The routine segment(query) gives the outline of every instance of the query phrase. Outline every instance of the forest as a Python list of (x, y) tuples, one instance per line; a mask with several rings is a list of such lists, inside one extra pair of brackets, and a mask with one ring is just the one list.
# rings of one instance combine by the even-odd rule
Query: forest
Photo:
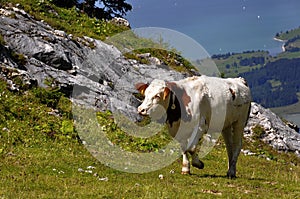
[(297, 92), (300, 92), (300, 58), (294, 59), (280, 59), (276, 61), (267, 63), (265, 66), (259, 69), (255, 69), (250, 72), (239, 74), (246, 79), (250, 87), (252, 92), (253, 100), (261, 104), (266, 107), (277, 107), (292, 104), (298, 102)]

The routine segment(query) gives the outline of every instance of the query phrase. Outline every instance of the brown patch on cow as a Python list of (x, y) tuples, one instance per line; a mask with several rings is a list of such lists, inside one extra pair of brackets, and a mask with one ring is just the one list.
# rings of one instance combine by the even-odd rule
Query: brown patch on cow
[(174, 92), (177, 97), (178, 97), (180, 101), (181, 100), (184, 106), (187, 107), (187, 105), (191, 102), (191, 98), (190, 97), (186, 92), (185, 90), (179, 87), (178, 86), (175, 82), (167, 82), (166, 84), (169, 89)]
[(137, 83), (136, 85), (135, 83), (135, 88), (143, 95), (144, 95), (146, 88), (150, 85), (143, 83)]
[(234, 89), (229, 88), (230, 93), (231, 91), (232, 96), (232, 100), (235, 100), (236, 96), (235, 91), (232, 90)]
[(170, 93), (170, 89), (166, 87), (164, 90), (163, 99), (164, 101)]

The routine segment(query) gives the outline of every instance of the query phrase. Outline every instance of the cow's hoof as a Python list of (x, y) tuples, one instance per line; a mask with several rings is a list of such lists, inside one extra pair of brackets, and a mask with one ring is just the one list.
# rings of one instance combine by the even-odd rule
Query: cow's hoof
[(227, 177), (230, 179), (235, 179), (236, 178), (236, 174), (228, 172), (227, 173)]
[(199, 161), (192, 162), (192, 166), (193, 166), (199, 169), (203, 169), (204, 167), (204, 163), (202, 161), (198, 160)]
[(181, 174), (184, 175), (190, 175), (191, 174), (190, 171), (181, 171)]

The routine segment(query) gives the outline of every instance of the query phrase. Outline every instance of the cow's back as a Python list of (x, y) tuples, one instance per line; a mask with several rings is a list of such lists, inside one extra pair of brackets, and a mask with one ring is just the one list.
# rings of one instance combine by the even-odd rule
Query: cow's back
[(202, 82), (203, 86), (207, 87), (207, 96), (210, 103), (212, 113), (210, 118), (211, 122), (210, 126), (215, 128), (216, 130), (220, 129), (222, 125), (225, 127), (229, 125), (238, 120), (244, 120), (241, 122), (246, 122), (249, 113), (249, 109), (251, 101), (251, 95), (250, 90), (243, 78), (228, 78), (226, 79), (214, 77), (200, 76), (202, 77), (198, 79)]

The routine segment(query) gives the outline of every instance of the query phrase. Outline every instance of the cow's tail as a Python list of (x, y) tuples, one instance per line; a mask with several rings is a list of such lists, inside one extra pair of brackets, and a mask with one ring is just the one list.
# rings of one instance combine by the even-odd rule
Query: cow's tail
[(248, 122), (250, 117), (251, 107), (251, 101), (250, 101), (247, 115), (247, 120), (245, 122), (245, 126), (246, 126)]

